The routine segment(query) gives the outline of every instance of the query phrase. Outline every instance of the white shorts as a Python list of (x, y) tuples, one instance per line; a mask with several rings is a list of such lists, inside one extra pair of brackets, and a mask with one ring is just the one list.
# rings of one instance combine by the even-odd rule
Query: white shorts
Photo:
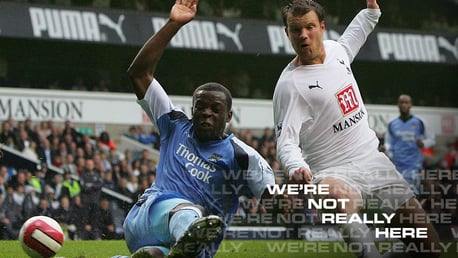
[(377, 156), (370, 161), (358, 162), (350, 162), (342, 166), (324, 169), (319, 171), (313, 171), (313, 183), (319, 183), (323, 178), (332, 177), (341, 180), (354, 189), (359, 193), (364, 203), (363, 209), (382, 211), (388, 213), (393, 213), (406, 202), (410, 199), (415, 196), (410, 187), (402, 176), (388, 160), (389, 164), (383, 157)]

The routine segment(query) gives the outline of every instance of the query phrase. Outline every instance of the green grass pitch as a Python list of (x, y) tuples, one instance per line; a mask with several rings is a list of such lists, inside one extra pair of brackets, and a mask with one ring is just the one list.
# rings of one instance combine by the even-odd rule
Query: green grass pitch
[[(241, 257), (256, 258), (313, 258), (317, 257), (336, 258), (352, 258), (353, 256), (345, 249), (345, 245), (341, 242), (311, 242), (296, 240), (244, 240), (240, 241), (232, 240), (224, 240), (215, 258)], [(75, 258), (108, 258), (114, 255), (127, 255), (128, 251), (124, 241), (73, 241), (67, 240), (62, 248), (56, 257)], [(11, 258), (27, 258), (20, 245), (19, 241), (0, 241), (0, 257)], [(444, 244), (448, 250), (441, 258), (455, 258), (458, 252), (458, 242), (448, 242)]]

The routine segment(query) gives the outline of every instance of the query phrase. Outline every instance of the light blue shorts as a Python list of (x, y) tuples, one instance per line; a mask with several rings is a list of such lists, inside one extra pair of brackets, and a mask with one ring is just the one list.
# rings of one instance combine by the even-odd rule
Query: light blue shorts
[(138, 202), (131, 209), (127, 215), (123, 225), (126, 243), (131, 253), (145, 247), (156, 247), (160, 249), (167, 255), (170, 247), (174, 242), (169, 231), (169, 215), (170, 211), (180, 204), (192, 202), (181, 198), (161, 198), (161, 193), (155, 193)]

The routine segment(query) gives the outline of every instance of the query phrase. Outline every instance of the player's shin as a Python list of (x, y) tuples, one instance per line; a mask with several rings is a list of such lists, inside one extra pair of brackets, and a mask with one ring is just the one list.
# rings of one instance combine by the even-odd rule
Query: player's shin
[(354, 223), (345, 224), (340, 227), (342, 235), (348, 246), (350, 252), (352, 252), (356, 257), (361, 258), (382, 258), (375, 244), (375, 239), (367, 225), (363, 223), (353, 222)]
[(202, 213), (198, 208), (190, 206), (187, 206), (187, 207), (179, 209), (180, 210), (176, 211), (170, 219), (169, 224), (169, 229), (171, 234), (175, 240), (177, 240), (182, 237), (185, 232), (192, 223), (193, 222), (198, 219), (202, 217)]

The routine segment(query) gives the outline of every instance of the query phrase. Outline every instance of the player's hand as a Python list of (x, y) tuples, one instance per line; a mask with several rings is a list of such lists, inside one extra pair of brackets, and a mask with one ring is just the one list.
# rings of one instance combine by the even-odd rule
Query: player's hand
[(377, 1), (375, 0), (366, 0), (367, 6), (367, 8), (372, 9), (380, 9), (378, 3), (377, 5)]
[(190, 21), (195, 17), (197, 10), (197, 6), (198, 0), (176, 0), (176, 2), (172, 8), (169, 16), (170, 20), (174, 21), (181, 24), (185, 24)]
[(304, 167), (302, 167), (296, 170), (290, 175), (289, 182), (293, 184), (310, 184), (312, 181), (313, 175), (309, 169)]
[(424, 144), (422, 140), (420, 139), (418, 139), (416, 143), (417, 145), (420, 149), (424, 147)]

